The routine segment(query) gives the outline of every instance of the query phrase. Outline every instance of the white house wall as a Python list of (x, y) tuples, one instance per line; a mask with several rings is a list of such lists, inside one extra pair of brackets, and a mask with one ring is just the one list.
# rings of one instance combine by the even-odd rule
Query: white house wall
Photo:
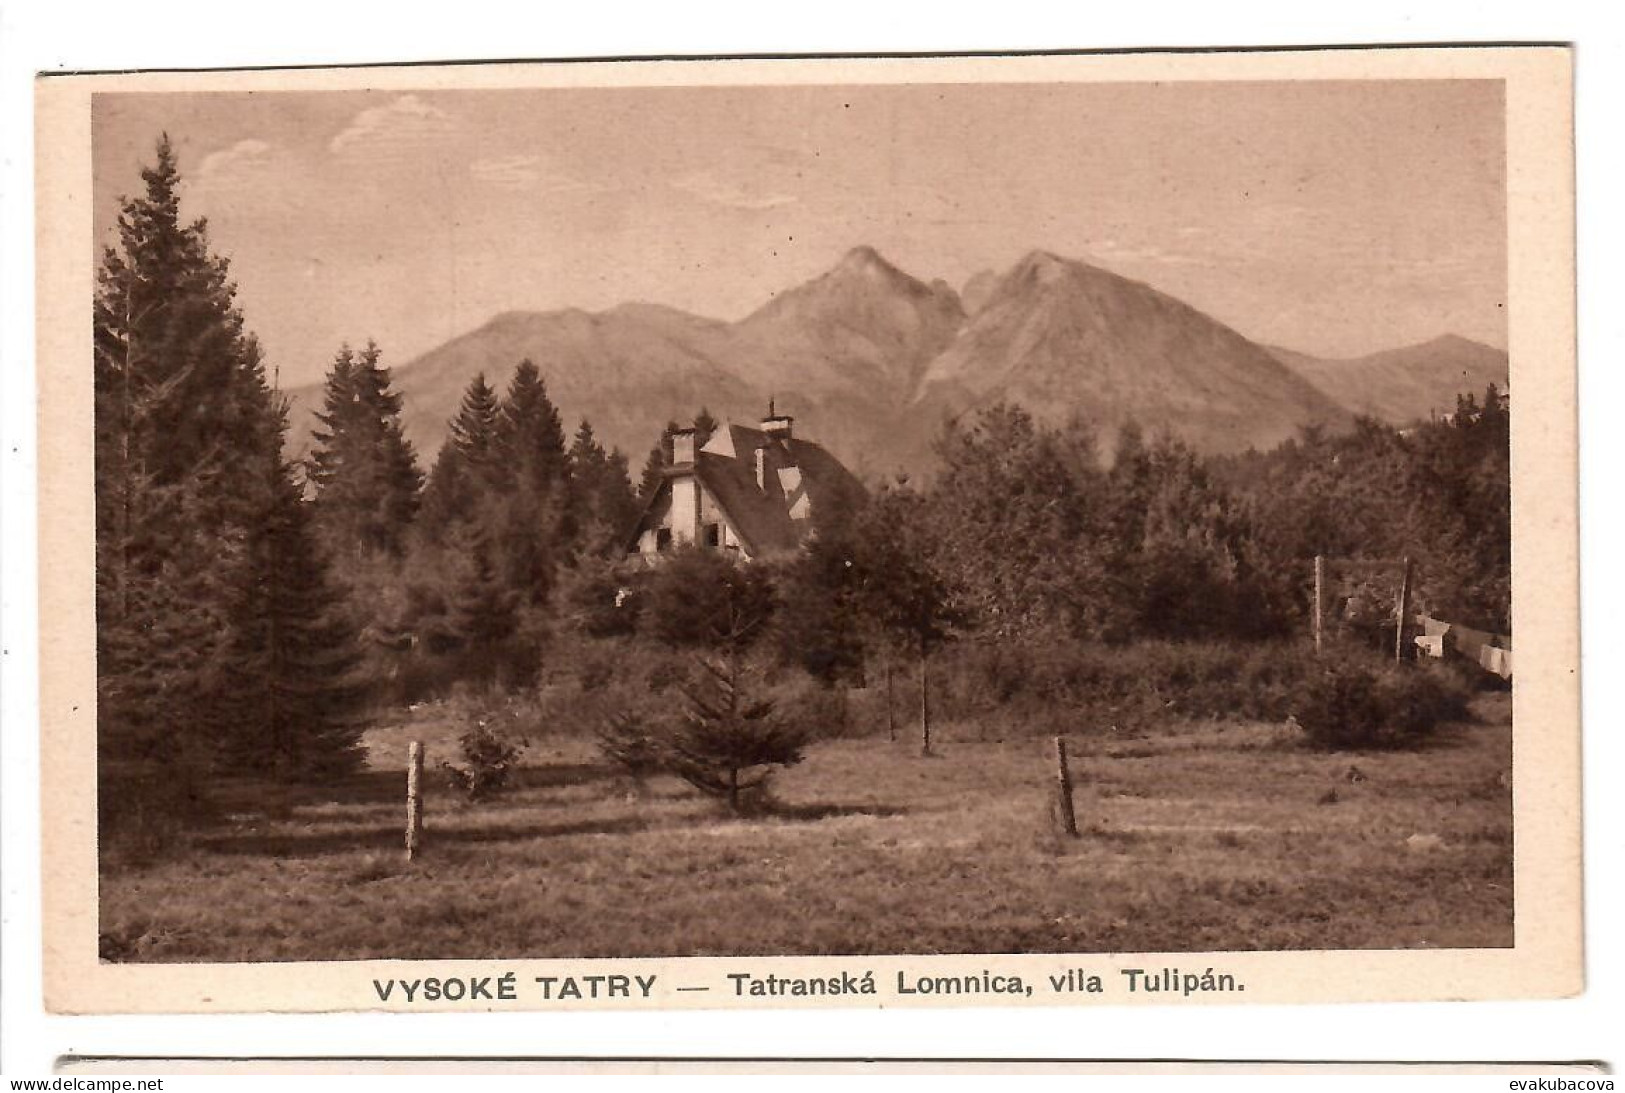
[(651, 555), (659, 552), (659, 532), (669, 529), (673, 547), (698, 541), (704, 526), (714, 523), (719, 526), (720, 546), (749, 554), (734, 524), (709, 491), (692, 476), (671, 479), (665, 486), (645, 517), (646, 522), (638, 537), (637, 549), (640, 554)]

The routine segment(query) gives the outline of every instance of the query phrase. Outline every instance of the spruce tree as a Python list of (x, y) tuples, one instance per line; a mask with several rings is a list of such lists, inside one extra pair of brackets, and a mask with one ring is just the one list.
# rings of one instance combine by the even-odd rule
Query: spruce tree
[(725, 799), (731, 811), (738, 813), (757, 799), (767, 785), (775, 768), (800, 764), (810, 735), (806, 729), (775, 715), (774, 701), (751, 696), (751, 682), (738, 657), (701, 657), (694, 679), (681, 688), (686, 703), (681, 718), (661, 735), (656, 752), (664, 768), (704, 792)]
[(660, 439), (647, 455), (637, 489), (637, 500), (641, 503), (646, 503), (658, 489), (664, 478), (664, 469), (672, 463), (674, 435), (681, 427), (677, 421), (669, 420), (663, 428)]
[(475, 486), (470, 475), (463, 466), (453, 446), (448, 443), (442, 446), (426, 478), (416, 524), (418, 545), (422, 549), (438, 547), (446, 543), (454, 529), (462, 524), (473, 510), (475, 497)]
[(685, 701), (679, 717), (645, 719), (627, 714), (611, 718), (597, 730), (605, 756), (639, 774), (661, 768), (709, 794), (725, 798), (733, 811), (741, 811), (766, 785), (774, 767), (798, 764), (809, 738), (806, 728), (775, 716), (773, 701), (758, 696), (760, 681), (745, 662), (750, 650), (767, 635), (776, 606), (775, 590), (768, 574), (760, 566), (742, 563), (718, 552), (692, 548), (679, 551), (655, 571), (647, 590), (647, 614), (653, 636), (666, 645), (699, 652), (689, 681), (681, 687)]
[(528, 358), (520, 362), (501, 407), (499, 442), (508, 479), (497, 511), (501, 525), (497, 529), (503, 576), (523, 601), (535, 605), (545, 601), (553, 587), (554, 574), (572, 536), (567, 495), (569, 466), (561, 420), (538, 369)]
[(313, 453), (307, 467), (315, 498), (318, 527), (340, 555), (379, 553), (397, 557), (404, 551), (407, 535), (417, 510), (422, 479), (411, 444), (406, 440), (400, 421), (402, 397), (390, 388), (390, 371), (380, 365), (381, 350), (371, 341), (358, 357), (347, 345), (340, 350), (328, 375)]
[(122, 203), (118, 245), (104, 252), (94, 299), (94, 407), (98, 638), (99, 744), (105, 785), (122, 770), (134, 779), (103, 799), (115, 809), (144, 792), (197, 777), (204, 762), (216, 753), (218, 723), (211, 716), (230, 639), (226, 627), (231, 597), (240, 583), (261, 497), (253, 473), (282, 442), (257, 343), (245, 332), (225, 260), (210, 253), (205, 222), (183, 223), (179, 206), (180, 174), (167, 136), (157, 144), (156, 163), (142, 172), (145, 192)]
[[(353, 744), (323, 736), (323, 709), (346, 717), (346, 704), (313, 667), (312, 656), (349, 656), (347, 640), (318, 619), (333, 603), (325, 591), (320, 560), (303, 549), (303, 525), (290, 532), (300, 492), (280, 455), (287, 421), (267, 384), (258, 345), (244, 329), (225, 260), (210, 253), (205, 223), (183, 224), (179, 207), (180, 175), (167, 137), (158, 143), (156, 165), (143, 171), (145, 193), (122, 204), (119, 245), (104, 255), (94, 302), (99, 742), (104, 827), (115, 826), (123, 814), (168, 807), (177, 786), (197, 786), (210, 763), (242, 769), (287, 724), (288, 692), (301, 689), (309, 700), (289, 715), (311, 734), (298, 768), (312, 771)], [(296, 604), (283, 602), (290, 588), (302, 589)]]
[(646, 503), (657, 492), (664, 477), (664, 471), (667, 464), (661, 445), (655, 445), (646, 457), (637, 488), (637, 500), (641, 503)]
[(491, 487), (505, 478), (501, 439), (501, 407), (496, 394), (480, 372), (468, 384), (456, 416), (448, 424), (448, 438), (439, 451), (424, 492), (421, 519), (424, 537), (434, 543), (446, 543), (457, 527), (478, 521)]
[(500, 411), (499, 442), (514, 471), (543, 493), (561, 487), (568, 473), (566, 443), (559, 413), (548, 394), (545, 382), (537, 366), (529, 358), (521, 360), (516, 369)]
[(621, 547), (621, 540), (630, 530), (640, 512), (637, 496), (631, 483), (629, 459), (624, 452), (615, 446), (608, 454), (599, 492), (601, 511), (605, 513), (612, 532), (606, 544), (606, 551), (618, 551)]
[(501, 436), (501, 408), (496, 392), (486, 381), (483, 373), (479, 373), (470, 382), (464, 393), (458, 413), (449, 424), (449, 444), (459, 460), (469, 469), (482, 476), (496, 476), (502, 463)]
[(696, 450), (704, 446), (711, 438), (719, 427), (719, 422), (711, 413), (708, 408), (702, 407), (694, 419), (695, 443)]
[(312, 525), (311, 512), (288, 466), (276, 457), (264, 469), (268, 505), (249, 554), (250, 568), (234, 605), (222, 720), (229, 728), (234, 762), (285, 781), (348, 774), (359, 768), (367, 683), (361, 672), (361, 651), (356, 632), (342, 609), (342, 597), (330, 584)]
[(575, 515), (578, 549), (591, 555), (604, 555), (618, 550), (638, 511), (638, 499), (632, 488), (627, 457), (617, 449), (607, 453), (597, 439), (589, 422), (583, 419), (576, 433), (569, 454), (571, 474), (571, 507)]
[(516, 596), (496, 568), (488, 540), (477, 531), (472, 533), (460, 554), (462, 565), (461, 572), (449, 595), (450, 626), (468, 658), (469, 674), (486, 682), (494, 681), (502, 661), (502, 649), (518, 628)]

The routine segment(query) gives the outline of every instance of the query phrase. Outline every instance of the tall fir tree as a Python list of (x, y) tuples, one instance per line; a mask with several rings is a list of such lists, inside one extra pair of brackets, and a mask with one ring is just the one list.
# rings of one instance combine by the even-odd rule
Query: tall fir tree
[(665, 476), (665, 469), (672, 462), (673, 436), (681, 427), (677, 421), (669, 420), (664, 427), (659, 441), (650, 449), (641, 473), (637, 490), (637, 501), (645, 503), (654, 496)]
[(260, 496), (252, 469), (280, 444), (257, 343), (243, 330), (225, 260), (210, 254), (205, 223), (182, 223), (179, 205), (180, 175), (168, 136), (159, 141), (155, 164), (143, 170), (144, 194), (122, 203), (118, 246), (104, 252), (94, 303), (94, 371), (99, 717), (103, 760), (197, 764), (213, 750), (211, 727), (203, 718), (222, 665), (225, 619)]
[(502, 667), (504, 646), (518, 627), (517, 597), (497, 569), (488, 537), (477, 528), (460, 532), (461, 548), (457, 553), (459, 566), (448, 596), (450, 628), (465, 656), (466, 674), (487, 683), (497, 680)]
[(487, 382), (483, 373), (479, 373), (470, 382), (464, 393), (458, 413), (449, 424), (449, 444), (456, 457), (468, 468), (480, 475), (493, 475), (501, 465), (501, 406), (496, 392)]
[[(239, 763), (261, 743), (240, 727), (265, 724), (269, 689), (244, 692), (241, 668), (264, 649), (265, 621), (244, 605), (286, 575), (267, 566), (290, 562), (284, 522), (294, 484), (281, 455), (286, 418), (267, 384), (258, 344), (244, 329), (225, 260), (210, 252), (205, 222), (183, 223), (179, 203), (181, 179), (168, 137), (158, 143), (155, 165), (143, 170), (144, 194), (122, 202), (118, 245), (104, 253), (94, 300), (95, 475), (97, 508), (98, 736), (104, 824), (171, 798), (174, 785), (198, 783), (210, 762)], [(272, 657), (264, 678), (282, 688), (300, 668)], [(313, 697), (325, 693), (319, 683), (309, 682)]]
[(578, 550), (593, 555), (605, 555), (618, 549), (638, 511), (638, 499), (633, 490), (626, 456), (618, 448), (607, 453), (597, 440), (589, 421), (583, 420), (575, 434), (569, 454), (572, 490), (572, 508), (576, 514)]
[(378, 553), (401, 556), (418, 504), (423, 478), (401, 424), (402, 397), (392, 390), (389, 370), (381, 366), (379, 346), (370, 341), (359, 356), (344, 345), (329, 372), (308, 472), (314, 495), (317, 527), (339, 556)]
[(558, 410), (549, 397), (545, 381), (536, 365), (527, 357), (518, 364), (501, 407), (498, 427), (499, 443), (513, 472), (532, 482), (539, 490), (547, 491), (560, 487), (568, 475), (568, 456), (565, 436)]
[(545, 601), (552, 590), (554, 575), (574, 535), (568, 501), (569, 462), (559, 413), (550, 399), (538, 368), (527, 358), (518, 365), (501, 408), (498, 430), (506, 477), (496, 531), (502, 574), (512, 589), (525, 602), (535, 606)]
[(501, 448), (501, 407), (497, 395), (480, 372), (467, 385), (457, 414), (449, 423), (447, 440), (442, 446), (429, 475), (423, 497), (421, 521), (425, 539), (442, 544), (455, 527), (477, 519), (490, 487), (502, 478), (504, 472)]
[(249, 552), (249, 570), (233, 605), (230, 649), (224, 679), (222, 721), (229, 726), (230, 752), (235, 764), (288, 781), (348, 774), (359, 768), (368, 686), (361, 668), (361, 647), (337, 589), (332, 588), (312, 523), (312, 513), (289, 466), (276, 456), (264, 468), (269, 504)]

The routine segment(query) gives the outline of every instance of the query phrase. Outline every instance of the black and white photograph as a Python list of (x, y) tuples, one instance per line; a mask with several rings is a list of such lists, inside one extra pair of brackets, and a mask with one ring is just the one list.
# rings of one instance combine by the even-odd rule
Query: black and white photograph
[[(62, 90), (83, 113), (73, 230), (57, 241), (83, 293), (56, 303), (71, 359), (42, 361), (42, 437), (54, 410), (80, 430), (61, 489), (78, 497), (61, 585), (87, 629), (46, 739), (87, 808), (47, 836), (60, 851), (58, 957), (119, 984), (225, 966), (272, 968), (271, 1007), (301, 1008), (302, 965), (335, 1006), (1063, 1004), (1565, 993), (1578, 987), (1576, 618), (1573, 602), (1573, 345), (1561, 339), (1573, 268), (1540, 264), (1568, 244), (1569, 176), (1529, 169), (1528, 102), (1565, 101), (1562, 50), (1411, 50), (1352, 58), (1102, 58), (634, 64), (79, 79)], [(1404, 986), (1282, 963), (1317, 954), (1413, 972)], [(233, 1008), (230, 989), (192, 974), (173, 1008)], [(1560, 113), (1535, 140), (1546, 164), (1571, 153)], [(1445, 986), (1451, 954), (1488, 962)], [(61, 1006), (96, 1009), (59, 975)]]

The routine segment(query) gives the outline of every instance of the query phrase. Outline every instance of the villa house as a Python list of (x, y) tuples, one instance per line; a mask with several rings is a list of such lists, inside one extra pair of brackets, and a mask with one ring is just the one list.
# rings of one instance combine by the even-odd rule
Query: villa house
[(658, 489), (649, 499), (627, 546), (628, 555), (653, 561), (661, 554), (686, 543), (736, 552), (746, 560), (796, 551), (819, 527), (854, 509), (863, 499), (863, 486), (838, 460), (820, 445), (793, 436), (793, 417), (777, 414), (770, 402), (769, 414), (757, 428), (724, 422), (697, 451), (693, 428), (680, 429), (672, 436), (672, 454)]

